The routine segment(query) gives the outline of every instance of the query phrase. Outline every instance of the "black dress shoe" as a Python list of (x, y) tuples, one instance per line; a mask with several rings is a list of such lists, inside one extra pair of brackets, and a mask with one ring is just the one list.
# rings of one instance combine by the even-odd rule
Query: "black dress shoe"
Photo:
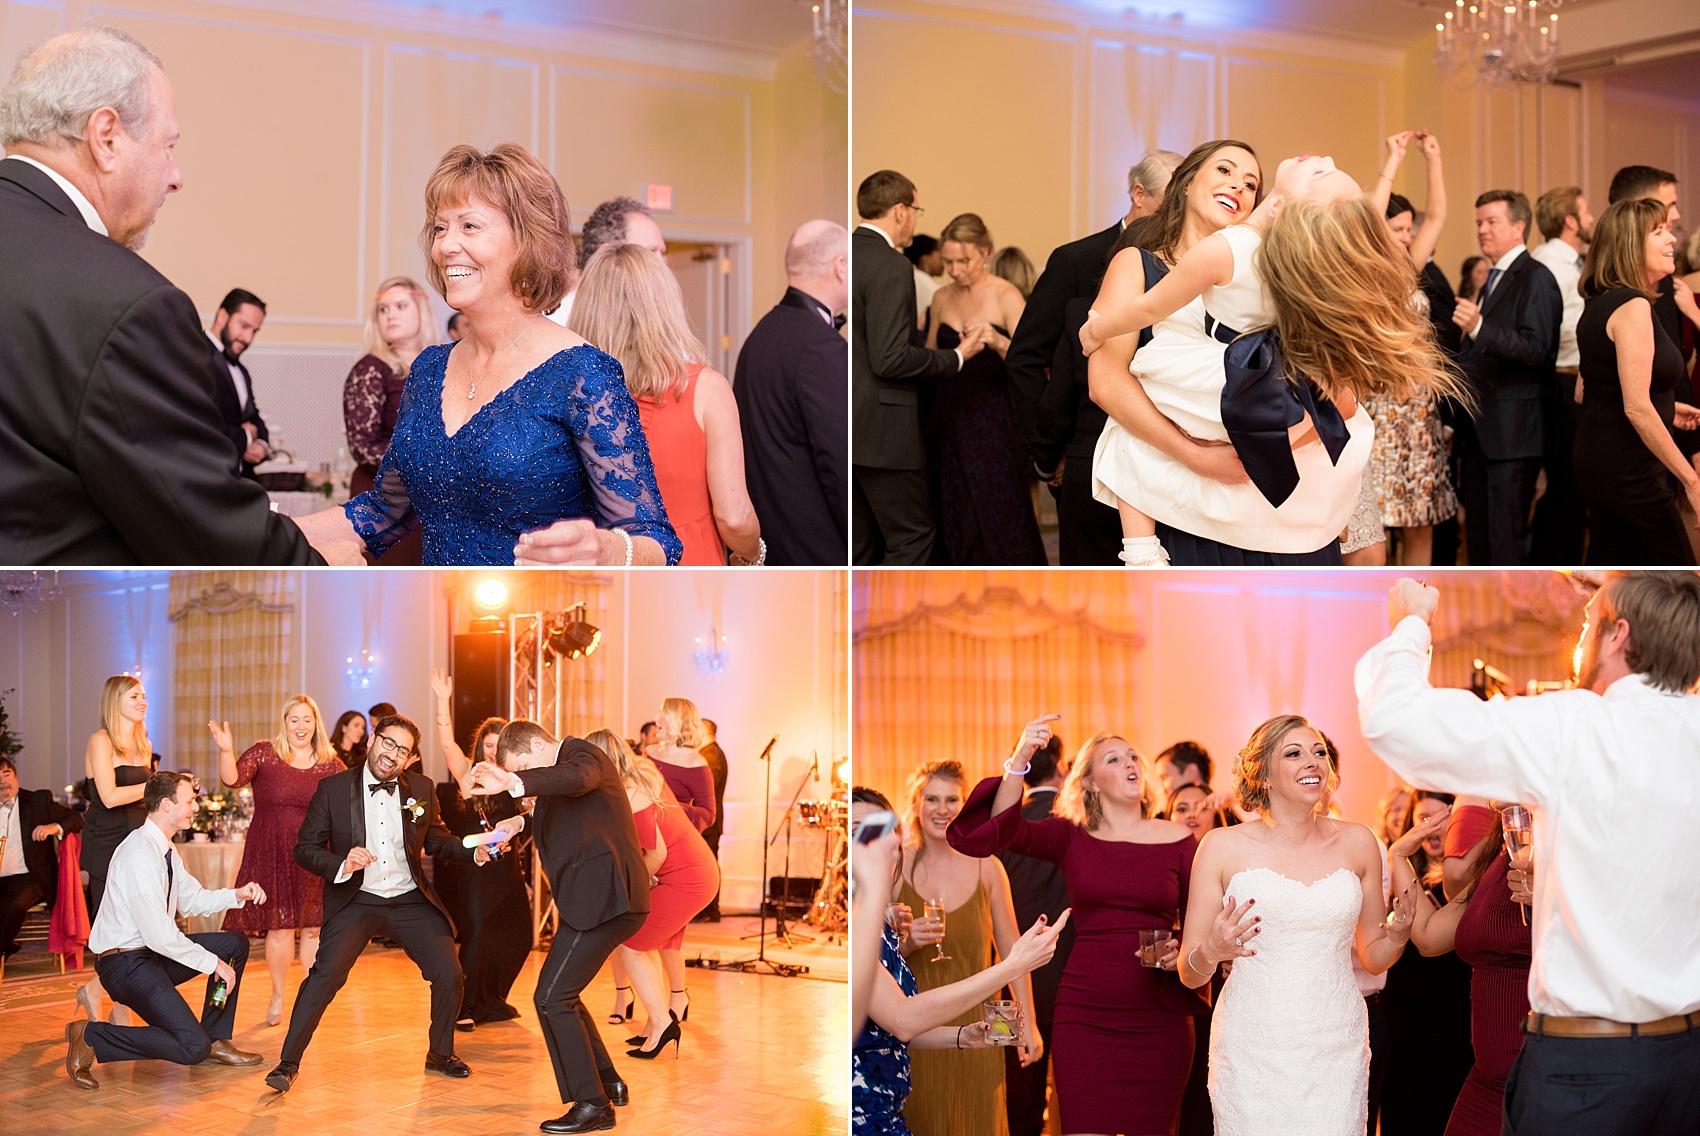
[(277, 1065), (267, 1076), (265, 1080), (269, 1087), (279, 1092), (288, 1092), (299, 1072), (299, 1067), (297, 1063), (288, 1061), (280, 1061)]
[(466, 1063), (453, 1054), (445, 1055), (428, 1052), (424, 1066), (426, 1071), (438, 1072), (445, 1076), (457, 1078), (469, 1077), (472, 1071)]
[(475, 1023), (473, 1019), (469, 1018), (464, 1018), (456, 1021), (454, 1027), (457, 1031), (466, 1032), (473, 1032), (475, 1028)]
[(626, 1106), (629, 1102), (629, 1089), (627, 1084), (622, 1080), (610, 1074), (600, 1075), (602, 1086), (611, 1103), (616, 1106)]
[(583, 1101), (575, 1103), (562, 1117), (540, 1123), (541, 1132), (555, 1134), (572, 1134), (613, 1129), (617, 1123), (612, 1105), (596, 1105)]

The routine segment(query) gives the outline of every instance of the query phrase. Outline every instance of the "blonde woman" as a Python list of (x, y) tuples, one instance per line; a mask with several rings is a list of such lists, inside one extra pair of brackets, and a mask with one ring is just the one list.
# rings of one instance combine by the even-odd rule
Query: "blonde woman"
[(618, 244), (598, 249), (586, 266), (571, 313), (569, 327), (619, 361), (629, 390), (636, 400), (667, 513), (684, 545), (684, 565), (725, 565), (729, 548), (735, 564), (765, 564), (766, 546), (746, 487), (742, 437), (736, 400), (728, 379), (705, 364), (703, 347), (690, 328), (678, 282), (659, 255), (638, 244)]
[(256, 882), (264, 889), (268, 903), (233, 909), (226, 914), (223, 929), (251, 935), (264, 934), (266, 959), (272, 990), (265, 1021), (269, 1027), (281, 1024), (286, 974), (300, 934), (299, 954), (304, 974), (311, 971), (316, 960), (323, 914), (322, 879), (301, 869), (293, 859), (298, 834), (319, 781), (346, 769), (332, 744), (315, 700), (299, 693), (284, 702), (277, 736), (257, 742), (236, 757), (229, 723), (207, 722), (217, 749), (221, 782), (232, 788), (253, 785), (254, 812), (235, 886)]
[[(707, 737), (697, 705), (686, 698), (670, 697), (663, 700), (657, 716), (656, 726), (659, 739), (646, 756), (652, 761), (678, 805), (699, 834), (715, 823), (717, 813), (711, 769), (699, 749)], [(683, 1022), (688, 1017), (689, 1000), (685, 982), (683, 951), (677, 946), (661, 948), (661, 957), (669, 983), (671, 1007)]]
[[(1052, 1034), (1052, 1060), (1063, 1134), (1116, 1133), (1144, 1136), (1174, 1131), (1191, 1067), (1194, 1043), (1193, 1013), (1205, 1010), (1172, 981), (1178, 955), (1172, 933), (1184, 918), (1197, 843), (1184, 826), (1155, 818), (1158, 789), (1153, 772), (1125, 738), (1110, 730), (1094, 734), (1080, 748), (1058, 794), (1052, 816), (1031, 822), (1021, 816), (1023, 779), (1034, 753), (1049, 742), (1055, 715), (1042, 715), (1026, 725), (1001, 778), (987, 778), (976, 786), (947, 836), (954, 849), (980, 857), (1006, 849), (1061, 865), (1078, 931), (1059, 985)], [(1156, 932), (1164, 944), (1141, 954), (1140, 931)]]
[[(148, 697), (138, 677), (119, 674), (106, 679), (100, 698), (101, 727), (90, 736), (85, 751), (85, 769), (89, 782), (89, 809), (84, 823), (81, 867), (88, 875), (88, 914), (91, 928), (103, 898), (108, 868), (117, 846), (146, 819), (142, 799), (146, 781), (151, 772), (152, 750), (145, 724)], [(97, 974), (76, 995), (91, 1021), (100, 1021), (103, 993)], [(127, 1018), (127, 1010), (116, 1006), (114, 1012)]]
[(343, 408), (348, 449), (357, 466), (350, 483), (351, 496), (371, 489), (380, 463), (394, 433), (407, 375), (414, 359), (435, 341), (430, 304), (424, 289), (408, 276), (393, 276), (381, 283), (369, 310), (364, 329), (364, 344), (367, 352), (352, 368), (344, 384)]

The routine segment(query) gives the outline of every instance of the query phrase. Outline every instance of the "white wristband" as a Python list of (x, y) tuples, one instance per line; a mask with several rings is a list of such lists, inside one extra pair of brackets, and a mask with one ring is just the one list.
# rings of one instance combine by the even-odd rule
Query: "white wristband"
[(1012, 768), (1012, 764), (1014, 760), (1013, 755), (1003, 763), (1003, 769), (1007, 775), (1018, 776), (1025, 776), (1031, 769), (1031, 759), (1026, 765), (1019, 769)]

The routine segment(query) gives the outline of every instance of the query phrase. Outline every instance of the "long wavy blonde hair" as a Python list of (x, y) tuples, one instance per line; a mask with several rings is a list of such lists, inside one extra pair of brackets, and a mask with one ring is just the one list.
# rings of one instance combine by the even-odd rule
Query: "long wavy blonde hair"
[(1099, 791), (1085, 782), (1094, 769), (1098, 749), (1106, 741), (1117, 740), (1126, 744), (1141, 769), (1141, 814), (1146, 817), (1153, 816), (1157, 809), (1155, 778), (1148, 763), (1124, 736), (1114, 731), (1101, 731), (1091, 736), (1079, 749), (1059, 790), (1053, 808), (1053, 814), (1079, 825), (1089, 831), (1095, 831), (1103, 824), (1104, 815)]
[(102, 726), (111, 743), (115, 757), (140, 756), (144, 765), (152, 758), (151, 742), (146, 731), (145, 718), (128, 730), (123, 730), (123, 720), (119, 712), (119, 704), (122, 697), (132, 689), (141, 685), (140, 678), (125, 674), (109, 677), (103, 687), (100, 700), (100, 711)]
[(659, 805), (665, 807), (670, 803), (663, 778), (653, 763), (637, 755), (620, 735), (603, 726), (586, 735), (585, 740), (607, 754), (614, 763), (622, 782), (628, 789), (635, 787), (642, 789)]
[(1275, 315), (1275, 325), (1289, 369), (1308, 377), (1331, 399), (1348, 392), (1360, 401), (1378, 392), (1404, 399), (1432, 394), (1468, 403), (1471, 398), (1460, 374), (1439, 349), (1428, 317), (1413, 308), (1411, 300), (1421, 285), (1409, 257), (1393, 240), (1382, 217), (1366, 195), (1331, 201), (1301, 198), (1287, 203), (1274, 220), (1259, 249), (1257, 266)]
[[(398, 377), (408, 374), (411, 360), (436, 341), (433, 310), (426, 293), (412, 278), (405, 276), (392, 276), (381, 283), (368, 307), (363, 332), (363, 340), (366, 352), (384, 361)], [(408, 293), (419, 314), (418, 332), (407, 346), (408, 353), (406, 358), (384, 339), (378, 324), (377, 313), (378, 301), (391, 291), (402, 291)]]
[(691, 328), (677, 278), (654, 251), (635, 244), (619, 244), (601, 247), (586, 264), (569, 318), (569, 327), (619, 362), (632, 397), (651, 397), (661, 403), (684, 392), (689, 367), (707, 361), (703, 345)]
[(278, 734), (272, 739), (272, 745), (280, 757), (287, 761), (292, 750), (288, 735), (287, 724), (290, 713), (298, 706), (305, 705), (313, 712), (315, 723), (311, 746), (317, 762), (326, 762), (337, 758), (329, 737), (324, 719), (315, 700), (307, 694), (297, 694), (286, 700), (280, 713)]

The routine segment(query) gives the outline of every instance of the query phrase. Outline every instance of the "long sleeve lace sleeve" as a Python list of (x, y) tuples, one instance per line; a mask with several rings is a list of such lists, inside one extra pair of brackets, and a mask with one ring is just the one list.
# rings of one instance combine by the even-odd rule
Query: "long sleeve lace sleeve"
[[(351, 499), (343, 506), (345, 514), (373, 557), (378, 557), (419, 525), (419, 520), (396, 463), (394, 449), (385, 452), (378, 469), (372, 489)], [(400, 415), (405, 420), (414, 388), (411, 381), (403, 394)]]
[(595, 499), (598, 527), (623, 529), (631, 536), (648, 536), (659, 543), (669, 565), (677, 565), (684, 549), (666, 514), (637, 406), (626, 387), (620, 364), (602, 351), (578, 351), (582, 364), (573, 370), (568, 406), (569, 425)]
[(368, 355), (356, 363), (346, 379), (343, 394), (343, 409), (348, 450), (354, 461), (360, 465), (377, 466), (387, 449), (389, 439), (383, 434), (382, 415), (385, 399), (384, 380), (387, 367), (374, 356)]

